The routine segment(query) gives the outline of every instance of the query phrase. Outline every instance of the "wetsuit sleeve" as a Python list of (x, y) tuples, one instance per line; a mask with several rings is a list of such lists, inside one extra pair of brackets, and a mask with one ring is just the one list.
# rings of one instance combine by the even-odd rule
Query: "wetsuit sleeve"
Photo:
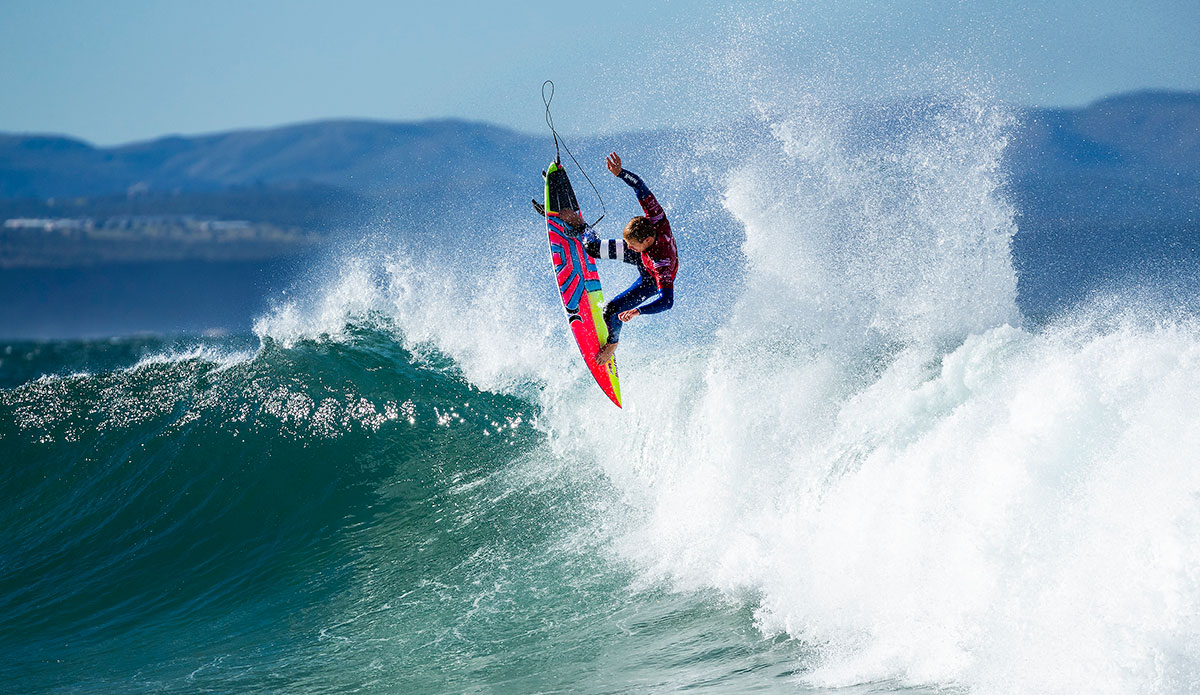
[(629, 249), (624, 240), (617, 240), (613, 239), (601, 240), (593, 233), (589, 231), (583, 237), (584, 250), (595, 259), (618, 259), (631, 264), (640, 265), (640, 255), (636, 252)]
[(627, 169), (623, 169), (620, 175), (621, 179), (634, 189), (636, 195), (639, 200), (652, 194), (641, 178), (636, 174)]
[(673, 307), (673, 288), (668, 287), (660, 290), (659, 296), (656, 300), (638, 308), (640, 314), (654, 314), (669, 310)]
[(599, 251), (600, 241), (596, 235), (590, 229), (581, 235), (582, 244), (586, 253), (594, 258), (599, 258)]
[(633, 172), (623, 169), (620, 178), (633, 188), (646, 217), (654, 224), (665, 218), (664, 210), (641, 178)]

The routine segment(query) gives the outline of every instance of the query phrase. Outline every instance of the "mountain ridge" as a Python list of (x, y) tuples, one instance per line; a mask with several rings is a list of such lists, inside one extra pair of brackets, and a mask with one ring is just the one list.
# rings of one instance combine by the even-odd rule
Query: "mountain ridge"
[[(526, 134), (486, 122), (452, 119), (400, 122), (366, 119), (334, 119), (189, 136), (172, 135), (109, 147), (98, 147), (68, 135), (0, 133), (0, 198), (68, 198), (126, 193), (210, 191), (237, 187), (305, 183), (339, 187), (364, 195), (385, 196), (432, 188), (448, 179), (471, 186), (494, 184), (535, 163), (529, 152), (545, 146), (551, 138)], [(1081, 108), (1022, 108), (1008, 155), (1015, 179), (1023, 181), (1127, 169), (1140, 175), (1189, 176), (1200, 173), (1200, 93), (1148, 90), (1105, 97)], [(645, 139), (650, 133), (629, 133), (620, 138)]]

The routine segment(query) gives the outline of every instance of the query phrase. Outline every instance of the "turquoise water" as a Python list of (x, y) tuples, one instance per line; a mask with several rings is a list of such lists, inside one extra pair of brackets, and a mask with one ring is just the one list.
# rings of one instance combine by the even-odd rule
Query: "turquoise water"
[(388, 335), (363, 330), (347, 342), (311, 341), (287, 348), (269, 342), (250, 352), (245, 340), (195, 341), (190, 349), (154, 339), (5, 345), (0, 374), (12, 384), (39, 370), (53, 374), (0, 391), (0, 459), (4, 460), (2, 573), (0, 577), (0, 676), (7, 692), (605, 692), (702, 686), (717, 692), (786, 688), (803, 650), (785, 640), (766, 640), (754, 630), (747, 608), (712, 593), (680, 594), (635, 582), (633, 573), (606, 558), (605, 542), (588, 525), (613, 509), (613, 493), (597, 470), (569, 470), (545, 459), (534, 406), (517, 398), (480, 392), (448, 366), (417, 362)]

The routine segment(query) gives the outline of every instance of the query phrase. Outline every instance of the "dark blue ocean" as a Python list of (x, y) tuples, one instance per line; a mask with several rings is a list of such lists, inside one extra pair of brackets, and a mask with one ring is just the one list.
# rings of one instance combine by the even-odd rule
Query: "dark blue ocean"
[[(12, 693), (877, 693), (1179, 693), (1200, 691), (1200, 349), (1193, 251), (1166, 244), (1150, 257), (1136, 234), (1098, 250), (1023, 228), (1003, 160), (1015, 116), (989, 99), (967, 95), (916, 114), (883, 137), (841, 110), (812, 102), (763, 116), (765, 137), (727, 152), (718, 133), (625, 158), (656, 190), (676, 228), (682, 260), (675, 310), (628, 324), (619, 353), (625, 409), (614, 409), (581, 366), (556, 299), (542, 225), (520, 205), (492, 228), (453, 230), (488, 242), (488, 254), (439, 229), (375, 225), (312, 266), (240, 331), (0, 343), (0, 690)], [(636, 202), (612, 177), (599, 182), (614, 220), (636, 213)], [(631, 268), (600, 266), (609, 296), (634, 279)]]

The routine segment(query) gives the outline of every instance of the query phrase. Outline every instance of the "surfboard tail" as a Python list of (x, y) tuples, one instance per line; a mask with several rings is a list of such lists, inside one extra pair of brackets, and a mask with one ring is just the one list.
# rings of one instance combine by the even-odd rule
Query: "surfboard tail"
[(566, 210), (580, 211), (580, 208), (565, 169), (556, 161), (547, 168), (545, 178), (545, 208), (548, 213), (556, 213)]
[[(611, 359), (604, 365), (594, 365), (595, 355), (592, 355), (589, 365), (595, 379), (605, 393), (618, 408), (622, 407), (617, 365), (615, 358)], [(608, 329), (603, 317), (603, 310), (604, 302), (602, 290), (589, 291), (589, 303), (592, 309), (592, 317), (597, 339), (597, 350), (608, 342)]]

